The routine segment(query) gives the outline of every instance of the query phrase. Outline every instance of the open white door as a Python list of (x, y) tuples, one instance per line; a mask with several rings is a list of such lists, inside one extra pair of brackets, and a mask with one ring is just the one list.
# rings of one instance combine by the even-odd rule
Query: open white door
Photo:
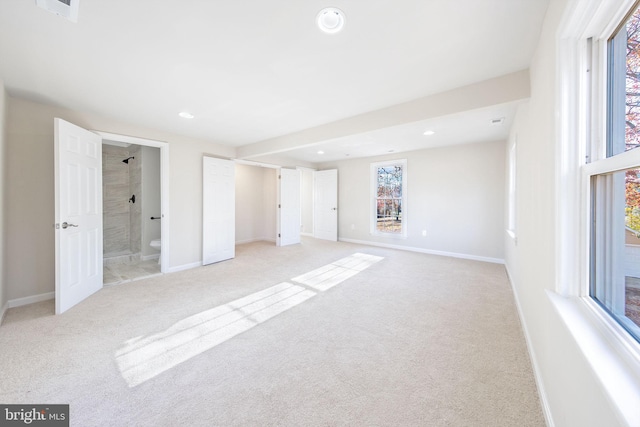
[(337, 241), (337, 170), (318, 171), (314, 172), (314, 237), (327, 240)]
[(297, 244), (301, 242), (300, 233), (301, 221), (300, 212), (300, 171), (296, 169), (287, 169), (281, 168), (279, 172), (278, 199), (278, 229), (277, 246), (283, 246)]
[(102, 219), (102, 140), (100, 136), (60, 119), (54, 119), (55, 181), (55, 296), (56, 315), (62, 313), (102, 288), (103, 280), (102, 252), (103, 248)]
[(203, 157), (203, 265), (214, 263), (235, 257), (235, 163), (229, 160), (207, 157)]

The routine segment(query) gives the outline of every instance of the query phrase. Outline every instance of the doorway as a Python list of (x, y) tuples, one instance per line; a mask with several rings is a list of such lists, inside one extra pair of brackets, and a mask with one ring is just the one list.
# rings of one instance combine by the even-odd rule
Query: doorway
[(264, 163), (241, 160), (235, 160), (235, 243), (240, 244), (258, 241), (266, 241), (273, 242), (278, 246), (283, 246), (300, 243), (300, 218), (301, 214), (300, 197), (301, 187), (299, 170)]
[(235, 244), (242, 244), (260, 241), (267, 241), (276, 244), (277, 234), (277, 168), (269, 165), (236, 160), (235, 173)]
[(166, 272), (169, 258), (168, 209), (168, 143), (102, 132), (94, 132), (102, 137), (103, 218), (103, 284), (108, 285), (119, 284)]
[(161, 269), (160, 260), (161, 227), (160, 154), (159, 148), (119, 142), (103, 139), (102, 148), (103, 230), (103, 284), (108, 285), (118, 284), (159, 274)]

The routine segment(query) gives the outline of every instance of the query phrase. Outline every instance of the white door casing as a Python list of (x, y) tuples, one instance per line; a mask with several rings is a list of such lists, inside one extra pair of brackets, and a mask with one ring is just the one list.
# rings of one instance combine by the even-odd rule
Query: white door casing
[(337, 184), (337, 170), (318, 171), (314, 172), (314, 238), (337, 241)]
[(203, 245), (202, 264), (206, 265), (230, 259), (235, 257), (235, 165), (233, 161), (209, 157), (203, 157)]
[(56, 315), (64, 312), (102, 288), (103, 282), (102, 249), (103, 251), (102, 218), (102, 140), (100, 136), (60, 119), (56, 118), (54, 122), (55, 190), (55, 297)]
[(277, 246), (283, 246), (301, 243), (301, 239), (300, 235), (301, 217), (300, 205), (301, 201), (300, 194), (300, 171), (296, 169), (288, 169), (282, 168), (279, 170), (278, 197), (278, 225)]
[(161, 256), (160, 254), (161, 261), (160, 265), (162, 274), (169, 272), (170, 247), (170, 234), (169, 183), (169, 144), (166, 142), (105, 132), (93, 130), (93, 132), (101, 136), (103, 141), (117, 142), (157, 148), (160, 150), (160, 163), (161, 181), (160, 185), (161, 197), (161, 209), (160, 213), (161, 219)]

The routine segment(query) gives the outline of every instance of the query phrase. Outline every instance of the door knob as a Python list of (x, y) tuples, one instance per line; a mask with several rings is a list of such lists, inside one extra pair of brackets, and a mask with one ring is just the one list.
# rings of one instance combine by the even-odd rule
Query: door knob
[(63, 221), (62, 226), (63, 229), (67, 229), (69, 227), (78, 227), (78, 225), (73, 224), (65, 222), (64, 223)]

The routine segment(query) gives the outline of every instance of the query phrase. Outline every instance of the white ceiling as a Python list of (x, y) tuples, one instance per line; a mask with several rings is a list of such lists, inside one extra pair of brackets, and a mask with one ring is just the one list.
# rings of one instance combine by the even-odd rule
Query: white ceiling
[[(80, 0), (78, 23), (73, 23), (37, 7), (34, 0), (0, 0), (0, 75), (11, 95), (93, 113), (152, 128), (234, 146), (263, 141), (528, 68), (538, 37), (548, 0), (270, 0), (221, 1), (217, 0)], [(449, 142), (473, 142), (482, 138), (505, 138), (509, 120), (500, 128), (460, 132), (460, 127), (490, 116), (512, 117), (514, 105), (502, 105), (491, 111), (472, 112), (330, 141), (326, 145), (324, 162), (332, 153), (358, 155), (439, 145)], [(326, 6), (340, 7), (346, 14), (346, 29), (337, 35), (322, 34), (315, 25), (316, 14)], [(310, 152), (302, 148), (287, 153), (317, 163), (316, 147)], [(426, 142), (422, 134), (425, 125), (443, 129)], [(190, 121), (177, 116), (183, 109), (196, 115)]]
[[(315, 144), (287, 151), (286, 155), (311, 163), (329, 162), (351, 158), (384, 155), (393, 152), (397, 153), (437, 147), (504, 140), (508, 137), (509, 131), (517, 107), (518, 101), (489, 107), (415, 122), (404, 125), (388, 127), (368, 132), (331, 139)], [(493, 119), (505, 119), (499, 124), (492, 124)], [(427, 136), (423, 133), (429, 129), (435, 133)]]

